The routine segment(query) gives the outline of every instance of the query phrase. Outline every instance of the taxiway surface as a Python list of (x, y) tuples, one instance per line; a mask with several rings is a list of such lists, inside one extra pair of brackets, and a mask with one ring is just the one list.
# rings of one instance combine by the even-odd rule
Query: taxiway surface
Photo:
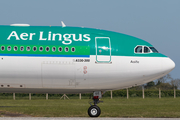
[(0, 120), (180, 120), (180, 118), (91, 118), (75, 117), (70, 118), (64, 117), (65, 118), (61, 117), (0, 117)]

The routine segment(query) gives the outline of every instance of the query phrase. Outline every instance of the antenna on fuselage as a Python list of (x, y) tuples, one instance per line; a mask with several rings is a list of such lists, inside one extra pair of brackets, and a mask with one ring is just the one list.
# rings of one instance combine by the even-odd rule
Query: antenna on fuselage
[(61, 21), (62, 27), (66, 27), (66, 26), (63, 21)]

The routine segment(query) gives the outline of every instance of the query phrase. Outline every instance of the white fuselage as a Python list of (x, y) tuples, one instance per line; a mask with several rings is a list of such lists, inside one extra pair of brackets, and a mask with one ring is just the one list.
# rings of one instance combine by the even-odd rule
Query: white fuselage
[(175, 66), (174, 62), (170, 59), (166, 57), (141, 57), (119, 56), (111, 56), (111, 63), (96, 63), (96, 56), (91, 55), (88, 62), (86, 61), (80, 61), (88, 58), (63, 57), (19, 57), (1, 56), (0, 67), (0, 92), (21, 92), (26, 93), (30, 92), (39, 93), (81, 93), (92, 92), (98, 90), (102, 91), (120, 89), (127, 88), (136, 85), (140, 85), (152, 81), (165, 75), (169, 73)]

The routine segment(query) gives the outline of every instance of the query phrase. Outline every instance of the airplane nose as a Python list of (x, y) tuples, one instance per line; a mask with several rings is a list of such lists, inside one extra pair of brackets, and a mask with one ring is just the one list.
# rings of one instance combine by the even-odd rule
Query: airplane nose
[(169, 73), (171, 71), (175, 68), (175, 63), (169, 58), (163, 58), (162, 61), (162, 69), (165, 73)]

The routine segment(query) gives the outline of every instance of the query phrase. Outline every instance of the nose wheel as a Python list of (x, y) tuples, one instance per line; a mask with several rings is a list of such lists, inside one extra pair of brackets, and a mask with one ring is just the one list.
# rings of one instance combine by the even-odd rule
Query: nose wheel
[[(88, 110), (88, 115), (91, 117), (98, 117), (101, 113), (101, 109), (96, 105), (99, 103), (104, 101), (100, 101), (99, 98), (102, 98), (102, 92), (101, 91), (97, 91), (93, 93), (93, 101), (88, 103), (91, 105)], [(92, 105), (93, 104), (95, 105)]]
[(97, 117), (101, 114), (101, 110), (98, 106), (94, 105), (93, 105), (89, 107), (88, 111), (88, 115), (91, 117)]

